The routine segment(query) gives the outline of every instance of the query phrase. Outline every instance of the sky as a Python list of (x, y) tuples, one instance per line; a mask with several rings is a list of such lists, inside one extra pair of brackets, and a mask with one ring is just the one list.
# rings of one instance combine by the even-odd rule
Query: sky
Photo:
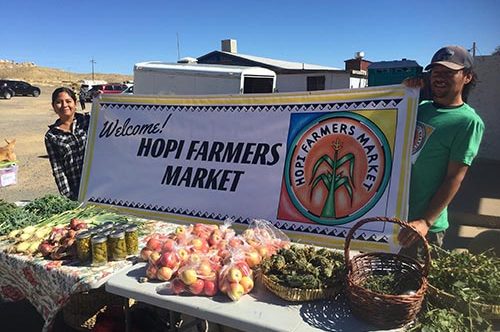
[(427, 65), (434, 52), (444, 45), (461, 45), (470, 50), (476, 42), (476, 55), (490, 55), (500, 44), (500, 0), (450, 0), (378, 1), (374, 0), (316, 1), (249, 0), (245, 1), (207, 0), (202, 1), (136, 0), (89, 0), (71, 1), (49, 0), (25, 0), (21, 1), (2, 1), (0, 12), (0, 59), (13, 60), (17, 62), (33, 62), (39, 66), (50, 67), (80, 73), (91, 73), (93, 59), (95, 73), (116, 73), (132, 75), (134, 63), (146, 61), (176, 62), (181, 57), (198, 57), (220, 48), (222, 39), (237, 39), (238, 53), (344, 69), (344, 61), (353, 58), (356, 52), (363, 51), (366, 59), (373, 62), (406, 59), (416, 60), (421, 66)]

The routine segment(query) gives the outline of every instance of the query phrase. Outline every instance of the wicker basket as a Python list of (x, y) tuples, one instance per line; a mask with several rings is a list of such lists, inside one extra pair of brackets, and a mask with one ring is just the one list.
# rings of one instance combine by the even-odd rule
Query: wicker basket
[(62, 309), (64, 322), (71, 328), (82, 331), (88, 331), (92, 329), (96, 322), (97, 313), (98, 314), (105, 311), (107, 306), (114, 305), (124, 305), (125, 298), (106, 292), (102, 286), (101, 288), (94, 289), (84, 292), (73, 294), (68, 302)]
[(293, 302), (300, 302), (331, 298), (336, 296), (340, 292), (342, 288), (340, 284), (336, 287), (327, 288), (321, 289), (310, 289), (292, 288), (283, 286), (270, 279), (270, 278), (263, 274), (261, 274), (261, 279), (266, 288), (273, 293), (279, 297), (285, 300)]
[[(430, 255), (426, 239), (410, 227), (406, 222), (396, 219), (376, 217), (362, 220), (355, 224), (347, 235), (344, 247), (347, 272), (346, 279), (346, 295), (349, 301), (353, 314), (362, 319), (382, 328), (393, 328), (400, 327), (414, 320), (421, 308), (428, 284), (427, 279), (430, 261)], [(388, 253), (366, 253), (358, 255), (350, 259), (350, 242), (355, 231), (360, 227), (368, 222), (388, 222), (395, 223), (418, 234), (423, 241), (425, 252), (425, 261), (423, 266), (415, 260), (406, 256)], [(374, 292), (363, 287), (367, 278), (374, 275), (385, 275), (389, 273), (394, 274), (396, 279), (400, 282), (400, 289), (414, 290), (410, 294), (391, 295)]]
[[(430, 303), (431, 302), (439, 307), (446, 308), (452, 308), (466, 314), (469, 312), (469, 304), (461, 300), (455, 296), (449, 293), (439, 289), (429, 284), (429, 288), (428, 293)], [(477, 310), (481, 317), (492, 320), (500, 320), (500, 305), (491, 305), (475, 302), (471, 302), (470, 305), (473, 309)]]

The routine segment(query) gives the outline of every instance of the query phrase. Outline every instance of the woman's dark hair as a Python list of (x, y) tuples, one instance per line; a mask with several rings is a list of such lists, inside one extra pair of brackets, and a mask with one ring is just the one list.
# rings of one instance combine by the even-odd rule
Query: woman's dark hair
[(60, 87), (56, 89), (55, 89), (52, 94), (52, 104), (54, 104), (56, 100), (58, 95), (63, 92), (67, 93), (74, 101), (76, 103), (77, 100), (75, 92), (71, 89), (66, 87)]
[(472, 68), (464, 68), (463, 71), (464, 75), (472, 74), (471, 75), (472, 77), (470, 82), (464, 86), (463, 90), (462, 91), (462, 98), (464, 102), (467, 102), (468, 96), (471, 90), (476, 84), (478, 79), (477, 75), (473, 70)]

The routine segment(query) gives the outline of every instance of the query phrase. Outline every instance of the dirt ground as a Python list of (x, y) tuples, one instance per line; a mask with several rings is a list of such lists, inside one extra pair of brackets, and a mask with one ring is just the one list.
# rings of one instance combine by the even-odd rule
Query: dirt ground
[[(10, 202), (26, 200), (31, 200), (49, 193), (59, 193), (54, 180), (44, 144), (44, 135), (48, 128), (57, 118), (51, 106), (51, 95), (56, 86), (40, 86), (42, 93), (38, 98), (27, 96), (16, 96), (9, 100), (0, 99), (0, 147), (5, 145), (4, 139), (16, 139), (15, 151), (18, 161), (18, 171), (17, 184), (5, 187), (0, 187), (0, 198)], [(87, 104), (88, 111), (92, 104)]]

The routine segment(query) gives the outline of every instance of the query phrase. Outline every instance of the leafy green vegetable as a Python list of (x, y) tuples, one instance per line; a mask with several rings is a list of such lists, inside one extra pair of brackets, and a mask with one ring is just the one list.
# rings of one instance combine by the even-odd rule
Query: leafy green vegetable
[(449, 252), (437, 247), (432, 247), (433, 256), (434, 258), (431, 262), (430, 270), (428, 279), (430, 284), (437, 288), (460, 298), (467, 302), (472, 301), (487, 304), (500, 305), (500, 260), (487, 252), (479, 255), (474, 255), (466, 251), (460, 252), (455, 251)]
[(434, 307), (431, 304), (427, 303), (417, 317), (416, 324), (407, 330), (410, 332), (432, 332), (467, 331), (471, 332), (476, 331), (492, 332), (492, 325), (486, 320), (477, 315), (465, 315), (451, 308), (447, 309), (442, 309)]
[(324, 249), (317, 249), (312, 246), (302, 246), (293, 245), (288, 249), (281, 249), (269, 259), (265, 259), (261, 265), (264, 274), (274, 281), (284, 286), (295, 288), (313, 289), (330, 287), (336, 285), (343, 279), (344, 271), (344, 257), (340, 252)]
[(42, 197), (36, 199), (27, 204), (24, 209), (34, 214), (43, 219), (62, 212), (69, 210), (75, 209), (79, 204), (78, 202), (72, 201), (61, 195), (57, 195), (49, 194)]
[(374, 292), (391, 295), (397, 295), (401, 293), (397, 284), (398, 284), (394, 273), (389, 273), (384, 275), (369, 275), (364, 282), (363, 287)]
[(36, 224), (40, 219), (34, 214), (19, 207), (14, 204), (6, 202), (7, 201), (0, 200), (0, 235), (4, 235), (8, 233), (13, 230), (21, 228), (25, 226)]

